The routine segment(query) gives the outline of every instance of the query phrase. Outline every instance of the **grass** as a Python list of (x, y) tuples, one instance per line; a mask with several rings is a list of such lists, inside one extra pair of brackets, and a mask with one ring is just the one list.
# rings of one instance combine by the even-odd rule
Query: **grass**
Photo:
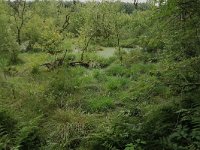
[(115, 108), (113, 99), (112, 99), (109, 97), (95, 97), (97, 98), (93, 97), (95, 98), (88, 100), (88, 103), (86, 109), (90, 112), (106, 112), (114, 108)]
[[(40, 66), (41, 64), (55, 60), (55, 57), (43, 52), (37, 53), (22, 53), (18, 56), (24, 63), (11, 66), (16, 72), (9, 76), (5, 80), (2, 76), (2, 81), (6, 82), (11, 88), (0, 88), (1, 96), (5, 100), (1, 102), (2, 108), (12, 108), (19, 121), (26, 122), (26, 123), (38, 117), (41, 117), (41, 121), (37, 122), (46, 130), (40, 132), (44, 134), (47, 141), (55, 144), (45, 147), (52, 149), (64, 149), (68, 148), (76, 142), (81, 145), (80, 141), (84, 141), (84, 138), (88, 138), (99, 129), (106, 129), (108, 124), (112, 122), (120, 112), (133, 111), (134, 106), (139, 105), (136, 107), (145, 106), (150, 89), (156, 87), (151, 83), (157, 83), (155, 78), (149, 76), (150, 71), (154, 71), (156, 67), (152, 64), (135, 63), (128, 67), (124, 65), (117, 64), (115, 60), (117, 58), (103, 58), (92, 53), (87, 55), (88, 59), (93, 60), (101, 64), (106, 64), (108, 67), (96, 67), (87, 69), (83, 67), (70, 67), (64, 64), (62, 67), (49, 71)], [(76, 56), (80, 54), (68, 53), (66, 61), (71, 61), (78, 58)], [(26, 133), (33, 133), (38, 136), (36, 131), (30, 125), (30, 130)], [(23, 140), (29, 140), (28, 134)], [(146, 97), (142, 101), (140, 97)], [(140, 98), (140, 102), (136, 101)]]
[(106, 84), (106, 89), (111, 92), (115, 92), (121, 90), (123, 90), (127, 85), (128, 87), (128, 85), (130, 81), (128, 79), (119, 77), (109, 77), (109, 78)]
[(19, 59), (24, 63), (22, 63), (15, 65), (6, 67), (4, 70), (10, 70), (11, 67), (13, 71), (14, 69), (16, 73), (16, 75), (20, 76), (24, 76), (24, 75), (26, 76), (28, 74), (35, 69), (38, 68), (38, 73), (40, 68), (41, 69), (43, 70), (45, 69), (39, 66), (43, 64), (43, 63), (51, 61), (55, 59), (56, 58), (52, 58), (54, 57), (48, 55), (48, 54), (41, 52), (39, 53), (22, 53), (19, 55)]
[(127, 69), (127, 68), (121, 65), (117, 64), (112, 64), (112, 65), (108, 67), (106, 71), (107, 75), (118, 76), (124, 76), (128, 70)]

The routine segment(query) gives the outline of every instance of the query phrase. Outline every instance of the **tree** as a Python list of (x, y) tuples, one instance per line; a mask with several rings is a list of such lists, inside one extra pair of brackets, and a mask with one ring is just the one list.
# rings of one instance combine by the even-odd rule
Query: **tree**
[(26, 0), (17, 0), (13, 2), (9, 2), (10, 5), (12, 10), (11, 11), (11, 15), (14, 19), (14, 25), (16, 29), (17, 38), (16, 38), (19, 45), (21, 45), (22, 41), (21, 37), (22, 31), (23, 28), (28, 18), (27, 16), (28, 8), (27, 9), (28, 5), (26, 1)]
[[(115, 19), (113, 28), (114, 34), (116, 38), (117, 42), (116, 41), (116, 46), (118, 50), (119, 59), (121, 64), (123, 63), (123, 59), (122, 52), (121, 44), (120, 42), (123, 36), (124, 31), (125, 32), (123, 27), (125, 24), (125, 18), (126, 20), (125, 16), (122, 15), (124, 14), (117, 14), (119, 13), (115, 14), (116, 15), (116, 19)], [(121, 17), (118, 17), (119, 16)]]
[(15, 39), (12, 35), (11, 27), (10, 26), (9, 21), (9, 17), (8, 12), (9, 8), (5, 2), (1, 1), (0, 2), (0, 56), (5, 54), (9, 54), (10, 59), (10, 63), (16, 63), (17, 61), (18, 46), (16, 42), (15, 43)]
[(80, 60), (83, 61), (84, 60), (84, 56), (88, 49), (88, 47), (91, 41), (94, 36), (94, 32), (93, 34), (92, 29), (89, 30), (90, 31), (92, 32), (88, 32), (88, 30), (85, 30), (83, 29), (78, 33), (80, 33), (79, 38), (80, 45), (81, 47), (81, 51), (82, 51)]
[(124, 35), (126, 31), (124, 27), (126, 26), (128, 19), (127, 15), (122, 12), (121, 11), (120, 6), (121, 8), (120, 3), (116, 2), (116, 3), (112, 5), (112, 12), (110, 16), (109, 15), (109, 20), (111, 20), (111, 22), (112, 34), (115, 41), (116, 39), (115, 45), (118, 51), (118, 54), (121, 65), (123, 62), (123, 58), (122, 54), (121, 41), (122, 40)]
[[(80, 60), (82, 61), (84, 60), (84, 56), (87, 51), (90, 44), (93, 38), (95, 37), (96, 31), (94, 28), (94, 23), (93, 14), (95, 12), (95, 10), (96, 4), (94, 3), (90, 3), (89, 5), (81, 9), (83, 10), (80, 11), (84, 12), (83, 14), (84, 22), (84, 26), (83, 24), (79, 31), (79, 45), (81, 49), (81, 51), (82, 51)], [(94, 12), (92, 13), (90, 12)]]

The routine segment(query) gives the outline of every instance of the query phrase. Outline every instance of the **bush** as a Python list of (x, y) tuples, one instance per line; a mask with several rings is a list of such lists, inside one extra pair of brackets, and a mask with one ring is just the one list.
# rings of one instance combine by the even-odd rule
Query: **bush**
[[(29, 41), (29, 47), (28, 45), (29, 50), (39, 51), (45, 51), (52, 52), (58, 50), (58, 51), (63, 50), (62, 43), (62, 36), (57, 30), (55, 27), (53, 20), (49, 18), (45, 20), (45, 23), (43, 20), (39, 15), (33, 15), (33, 16), (25, 26), (24, 35), (23, 34), (24, 41)], [(64, 45), (66, 45), (65, 43)]]

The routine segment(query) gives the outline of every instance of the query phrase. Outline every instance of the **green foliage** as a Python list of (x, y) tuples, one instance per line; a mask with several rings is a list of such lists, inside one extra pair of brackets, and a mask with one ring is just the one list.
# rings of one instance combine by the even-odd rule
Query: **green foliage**
[(63, 48), (61, 46), (62, 39), (62, 35), (57, 31), (56, 30), (54, 26), (53, 27), (53, 22), (52, 20), (48, 20), (42, 25), (42, 29), (43, 30), (39, 31), (40, 36), (39, 37), (39, 41), (34, 42), (34, 44), (33, 48), (40, 49), (44, 51), (53, 52), (53, 51), (57, 51)]
[(34, 48), (36, 49), (37, 42), (38, 43), (39, 43), (42, 37), (42, 35), (44, 31), (43, 22), (42, 18), (39, 17), (41, 16), (35, 15), (29, 20), (29, 21), (26, 25), (24, 31), (24, 41), (28, 41), (29, 42), (29, 46), (27, 47), (28, 49), (26, 50), (30, 50)]

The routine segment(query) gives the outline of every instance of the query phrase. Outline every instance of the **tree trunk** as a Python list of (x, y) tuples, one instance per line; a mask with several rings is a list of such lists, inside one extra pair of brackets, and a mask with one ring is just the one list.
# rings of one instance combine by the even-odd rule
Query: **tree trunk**
[(17, 29), (17, 42), (20, 46), (21, 44), (21, 29)]
[[(91, 35), (91, 36), (86, 43), (84, 48), (82, 49), (81, 60), (82, 61), (83, 61), (85, 50), (86, 52), (89, 45), (90, 40), (92, 39), (93, 35)], [(85, 38), (87, 38), (86, 36)]]
[(119, 34), (117, 34), (117, 45), (119, 54), (119, 58), (121, 65), (123, 61), (123, 59), (121, 52), (120, 41), (120, 39)]

